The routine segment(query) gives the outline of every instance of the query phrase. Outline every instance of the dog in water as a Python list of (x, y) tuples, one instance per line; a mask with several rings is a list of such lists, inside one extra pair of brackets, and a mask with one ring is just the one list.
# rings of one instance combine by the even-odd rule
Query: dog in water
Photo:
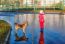
[(24, 34), (23, 37), (19, 38), (17, 35), (17, 31), (16, 34), (16, 40), (27, 40), (25, 35), (25, 31), (28, 24), (29, 23), (25, 22), (21, 24), (15, 23), (15, 27), (16, 31), (20, 28), (22, 29)]

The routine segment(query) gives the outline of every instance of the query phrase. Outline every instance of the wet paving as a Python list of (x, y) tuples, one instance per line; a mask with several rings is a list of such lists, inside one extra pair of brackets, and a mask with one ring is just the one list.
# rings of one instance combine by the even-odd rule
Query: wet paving
[(65, 44), (64, 40), (65, 42), (65, 15), (53, 14), (49, 14), (45, 16), (45, 27), (44, 31), (45, 37), (45, 44)]
[[(45, 14), (45, 27), (43, 31), (44, 31), (44, 38), (45, 44), (65, 44), (65, 15), (53, 14)], [(3, 20), (5, 20), (8, 22), (10, 22), (10, 23), (12, 27), (12, 29), (10, 37), (10, 44), (39, 44), (39, 38), (40, 36), (39, 37), (40, 33), (39, 23), (38, 14), (35, 15), (35, 18), (30, 16), (33, 16), (33, 14), (28, 14), (28, 18), (27, 18), (29, 25), (27, 26), (26, 33), (26, 37), (29, 38), (28, 41), (15, 41), (15, 30), (14, 26), (15, 18), (16, 17), (12, 16), (10, 18), (8, 17), (7, 19), (3, 18), (5, 19)], [(19, 20), (20, 20), (19, 23), (21, 22), (26, 20), (26, 17), (25, 20), (22, 19), (21, 17), (25, 18), (22, 16), (24, 15), (21, 15)], [(18, 30), (19, 36), (24, 34), (22, 32), (22, 31), (19, 30), (19, 32)], [(7, 20), (8, 18), (10, 19), (8, 21)], [(25, 13), (25, 15), (26, 15), (26, 14)], [(21, 33), (21, 34), (20, 35), (20, 33)]]
[[(65, 15), (53, 14), (45, 14), (45, 24), (44, 33), (44, 37), (45, 41), (44, 39), (45, 43), (46, 44), (63, 44), (61, 43), (65, 44), (64, 40), (65, 42)], [(35, 43), (39, 44), (39, 36), (40, 32), (38, 19), (38, 15), (35, 16), (37, 16), (35, 22), (34, 37), (34, 44), (37, 44)], [(38, 23), (37, 24), (37, 22), (38, 22)]]

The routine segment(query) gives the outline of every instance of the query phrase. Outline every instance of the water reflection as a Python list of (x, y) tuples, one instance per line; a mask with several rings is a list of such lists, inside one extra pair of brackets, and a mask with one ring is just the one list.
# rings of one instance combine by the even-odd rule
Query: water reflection
[[(57, 14), (45, 14), (45, 28), (47, 28), (47, 30), (55, 31), (62, 34), (65, 33), (65, 15)], [(30, 23), (32, 25), (33, 20), (35, 24), (34, 25), (35, 28), (38, 28), (39, 26), (39, 14), (35, 14), (35, 21), (33, 15), (34, 14), (26, 14), (22, 15), (19, 15), (19, 23), (23, 22), (21, 21), (26, 21), (27, 20), (30, 26)], [(23, 18), (24, 16), (24, 20)]]
[[(45, 14), (45, 28), (44, 28), (45, 44), (62, 44), (62, 43), (65, 44), (65, 15), (59, 15), (59, 14)], [(23, 21), (26, 21), (27, 19), (28, 23), (29, 23), (29, 26), (28, 29), (26, 30), (26, 32), (29, 36), (28, 37), (30, 37), (30, 35), (29, 35), (31, 33), (31, 36), (33, 36), (31, 37), (32, 38), (28, 43), (32, 40), (32, 41), (34, 44), (38, 44), (39, 41), (38, 40), (39, 40), (39, 33), (40, 33), (40, 28), (39, 28), (39, 14), (36, 14), (34, 15), (34, 14), (24, 14), (24, 15), (19, 15), (19, 16), (18, 15), (15, 17), (15, 22), (19, 22), (19, 23), (22, 23)], [(19, 19), (17, 20), (17, 18), (16, 17), (18, 17)], [(18, 21), (18, 20), (20, 20)], [(34, 17), (35, 16), (35, 17)], [(32, 39), (33, 39), (33, 40)], [(26, 42), (27, 43), (27, 42)]]
[[(55, 14), (45, 14), (45, 25), (44, 32), (45, 40), (45, 44), (59, 44), (63, 43), (64, 44), (65, 42), (64, 43), (65, 39), (65, 33), (64, 35), (65, 31), (65, 15)], [(35, 23), (34, 36), (34, 42), (35, 44), (38, 43), (40, 30), (39, 27), (39, 23), (38, 19), (39, 21), (38, 14), (36, 14), (35, 17)]]
[(48, 44), (61, 44), (61, 43), (65, 44), (64, 40), (65, 42), (65, 15), (53, 14), (46, 14), (45, 17), (45, 43)]
[(53, 14), (54, 15), (50, 14), (46, 14), (45, 17), (45, 27), (48, 28), (53, 28), (50, 30), (54, 30), (58, 32), (63, 33), (63, 32), (65, 28), (64, 29), (65, 25), (65, 22), (64, 24), (65, 20), (65, 15)]

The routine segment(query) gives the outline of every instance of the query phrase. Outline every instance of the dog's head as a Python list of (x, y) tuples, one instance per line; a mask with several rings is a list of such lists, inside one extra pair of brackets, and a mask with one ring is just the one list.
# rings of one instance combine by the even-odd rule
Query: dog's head
[(15, 23), (15, 29), (16, 29), (20, 28), (18, 23)]

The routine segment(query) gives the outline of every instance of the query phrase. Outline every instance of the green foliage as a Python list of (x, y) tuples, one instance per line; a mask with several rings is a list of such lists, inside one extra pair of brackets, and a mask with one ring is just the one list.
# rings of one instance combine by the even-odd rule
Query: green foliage
[(63, 5), (61, 1), (59, 3), (55, 4), (55, 8), (63, 9)]
[(65, 11), (65, 7), (64, 5), (64, 9)]
[(9, 23), (3, 20), (0, 20), (0, 41), (4, 41), (4, 40), (6, 37), (11, 27)]
[[(20, 2), (17, 0), (13, 3), (14, 2), (10, 2), (10, 0), (5, 0), (7, 1), (2, 1), (0, 4), (0, 6), (2, 5), (2, 7), (0, 7), (0, 9), (1, 10), (8, 10), (6, 11), (11, 10), (15, 10), (19, 9), (26, 10), (31, 10), (33, 7), (34, 9), (34, 5), (30, 6), (26, 4), (24, 4), (24, 5), (20, 7)], [(50, 6), (52, 8), (56, 7), (54, 8), (58, 10), (63, 9), (64, 5), (62, 1), (58, 2), (60, 3), (55, 3)], [(41, 0), (34, 0), (35, 5), (35, 8), (37, 5), (38, 7), (38, 2)], [(31, 9), (27, 9), (28, 8), (32, 8)], [(27, 8), (25, 9), (23, 8)], [(43, 8), (44, 10), (44, 7)]]

